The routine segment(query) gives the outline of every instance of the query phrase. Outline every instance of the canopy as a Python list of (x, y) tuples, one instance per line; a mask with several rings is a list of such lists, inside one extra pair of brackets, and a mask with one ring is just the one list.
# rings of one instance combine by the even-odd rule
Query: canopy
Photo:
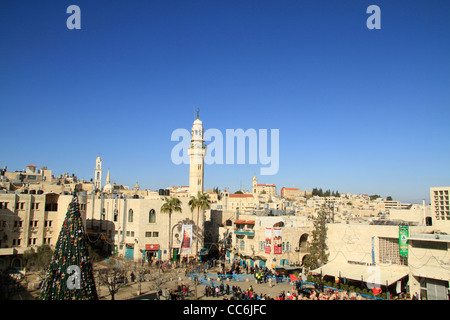
[(331, 262), (318, 268), (310, 271), (312, 273), (321, 273), (322, 275), (326, 275), (345, 278), (354, 280), (367, 282), (380, 285), (391, 285), (409, 274), (409, 270), (407, 266), (391, 265), (380, 265), (372, 266), (357, 264), (353, 264), (345, 262)]

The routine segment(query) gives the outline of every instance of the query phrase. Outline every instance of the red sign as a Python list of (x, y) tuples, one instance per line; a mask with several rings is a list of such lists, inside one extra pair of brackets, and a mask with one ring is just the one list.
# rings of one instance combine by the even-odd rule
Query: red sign
[(145, 250), (148, 251), (155, 251), (159, 250), (159, 244), (146, 244), (145, 246)]

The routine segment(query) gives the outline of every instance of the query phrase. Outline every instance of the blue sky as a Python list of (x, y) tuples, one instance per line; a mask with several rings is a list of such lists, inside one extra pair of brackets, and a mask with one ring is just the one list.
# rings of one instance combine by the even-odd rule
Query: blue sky
[[(359, 0), (325, 1), (232, 1), (157, 0), (139, 1), (13, 1), (0, 3), (0, 105), (2, 116), (2, 150), (0, 154), (0, 166), (7, 165), (9, 170), (20, 170), (29, 164), (49, 167), (56, 175), (67, 171), (87, 180), (93, 177), (96, 156), (102, 155), (105, 178), (109, 168), (113, 182), (131, 186), (138, 180), (142, 188), (156, 189), (167, 186), (188, 184), (188, 165), (173, 165), (169, 154), (176, 143), (169, 139), (176, 128), (190, 129), (195, 118), (194, 105), (199, 108), (205, 129), (279, 129), (280, 133), (280, 167), (277, 175), (259, 176), (260, 165), (210, 165), (205, 168), (205, 188), (250, 188), (253, 175), (257, 175), (260, 183), (276, 183), (278, 191), (283, 186), (310, 190), (315, 187), (354, 193), (378, 194), (407, 202), (429, 199), (429, 187), (449, 185), (450, 139), (450, 1), (369, 1)], [(81, 30), (70, 30), (66, 28), (67, 6), (77, 4), (81, 10)], [(366, 8), (374, 3), (381, 8), (381, 30), (368, 30)]]

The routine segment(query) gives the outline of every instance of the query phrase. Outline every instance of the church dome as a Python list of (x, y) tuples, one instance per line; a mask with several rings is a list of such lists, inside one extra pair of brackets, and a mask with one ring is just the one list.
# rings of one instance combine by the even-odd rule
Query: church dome
[(111, 183), (106, 184), (103, 188), (103, 192), (106, 193), (112, 193), (113, 191), (113, 185), (112, 187)]

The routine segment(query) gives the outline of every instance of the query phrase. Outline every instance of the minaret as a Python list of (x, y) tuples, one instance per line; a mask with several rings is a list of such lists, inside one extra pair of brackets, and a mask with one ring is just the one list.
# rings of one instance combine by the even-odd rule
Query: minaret
[(193, 124), (191, 136), (191, 143), (189, 147), (188, 152), (190, 159), (189, 191), (189, 195), (196, 196), (198, 192), (203, 193), (204, 181), (204, 158), (206, 154), (206, 146), (203, 139), (203, 129), (202, 122), (199, 118), (199, 110), (197, 110), (197, 118)]
[(102, 184), (102, 160), (99, 155), (96, 160), (95, 174), (94, 181), (94, 185), (97, 190), (101, 190)]

